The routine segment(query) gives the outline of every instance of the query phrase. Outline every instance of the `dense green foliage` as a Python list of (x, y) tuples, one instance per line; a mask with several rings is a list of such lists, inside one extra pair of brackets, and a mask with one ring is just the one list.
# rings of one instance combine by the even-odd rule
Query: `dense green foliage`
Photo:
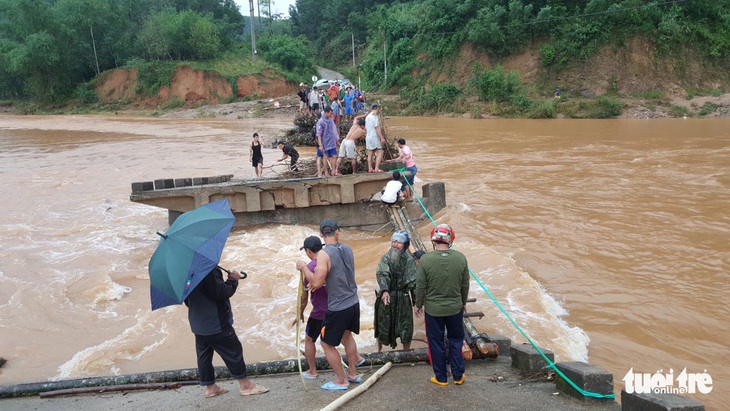
[[(196, 61), (230, 60), (230, 52), (239, 51), (238, 64), (250, 56), (250, 40), (246, 29), (249, 19), (242, 16), (233, 0), (0, 0), (0, 98), (15, 98), (27, 96), (42, 102), (57, 102), (75, 96), (86, 102), (92, 100), (89, 86), (79, 86), (106, 70), (124, 66), (140, 68), (140, 90), (147, 94), (153, 93), (169, 81), (178, 63)], [(288, 70), (312, 72), (312, 67), (308, 57), (292, 65), (292, 60), (306, 55), (303, 38), (286, 39), (282, 42), (267, 39), (275, 30), (274, 23), (289, 27), (288, 22), (274, 21), (273, 16), (264, 22), (255, 21), (263, 44), (274, 44), (265, 54)]]
[[(614, 45), (620, 47), (638, 35), (652, 43), (656, 54), (676, 59), (678, 68), (690, 53), (721, 70), (730, 64), (730, 0), (409, 0), (298, 0), (287, 21), (268, 12), (271, 0), (259, 0), (265, 18), (248, 19), (248, 10), (239, 10), (233, 0), (0, 0), (0, 98), (31, 97), (39, 101), (54, 102), (73, 96), (87, 102), (94, 101), (93, 91), (86, 83), (105, 70), (123, 66), (140, 68), (140, 88), (150, 94), (166, 83), (177, 64), (214, 69), (232, 81), (241, 73), (240, 66), (252, 71), (273, 63), (294, 82), (311, 77), (315, 60), (325, 67), (338, 68), (352, 79), (360, 77), (365, 90), (400, 90), (418, 112), (456, 109), (460, 100), (477, 95), (480, 102), (493, 105), (497, 111), (510, 104), (508, 115), (552, 117), (557, 110), (572, 107), (581, 117), (589, 108), (531, 102), (517, 75), (500, 69), (501, 59), (529, 48), (539, 49), (541, 70), (553, 74), (591, 57), (601, 46)], [(475, 68), (468, 78), (456, 78), (452, 64), (465, 44), (488, 57), (493, 68)], [(258, 55), (268, 62), (252, 63), (250, 27), (255, 26)], [(598, 115), (620, 111), (612, 101), (596, 102)]]
[(496, 60), (523, 50), (530, 45), (541, 44), (541, 61), (544, 69), (558, 71), (571, 63), (587, 59), (601, 46), (612, 43), (620, 45), (632, 37), (640, 35), (654, 42), (659, 53), (681, 59), (688, 48), (720, 66), (730, 63), (730, 0), (542, 0), (536, 1), (514, 0), (424, 0), (402, 1), (374, 0), (297, 0), (296, 10), (292, 10), (292, 23), (296, 32), (309, 38), (319, 52), (318, 57), (328, 66), (348, 64), (351, 56), (350, 34), (354, 37), (359, 56), (358, 69), (362, 72), (366, 88), (419, 87), (419, 79), (414, 79), (413, 70), (425, 66), (432, 71), (438, 71), (440, 63), (456, 57), (460, 46), (467, 42)]

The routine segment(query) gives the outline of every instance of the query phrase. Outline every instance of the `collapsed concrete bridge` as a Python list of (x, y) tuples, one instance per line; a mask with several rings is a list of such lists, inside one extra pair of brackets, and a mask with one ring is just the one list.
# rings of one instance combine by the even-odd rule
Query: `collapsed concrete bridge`
[[(206, 177), (167, 179), (132, 183), (131, 201), (167, 209), (170, 224), (181, 214), (213, 201), (228, 199), (236, 221), (233, 227), (240, 227), (264, 224), (308, 224), (317, 225), (324, 218), (335, 218), (342, 227), (374, 231), (391, 223), (387, 205), (377, 200), (382, 189), (391, 178), (391, 173), (364, 173), (332, 177), (317, 178), (313, 177), (282, 179), (258, 179), (236, 180), (230, 175)], [(400, 205), (405, 207), (413, 222), (417, 224), (428, 217), (423, 207), (432, 215), (446, 207), (444, 183), (434, 182), (421, 185), (420, 202), (405, 202)]]

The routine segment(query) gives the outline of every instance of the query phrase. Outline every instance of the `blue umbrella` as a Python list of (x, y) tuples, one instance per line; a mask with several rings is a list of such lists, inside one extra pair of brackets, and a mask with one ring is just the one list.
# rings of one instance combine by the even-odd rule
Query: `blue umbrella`
[(160, 242), (149, 263), (151, 302), (152, 310), (175, 304), (181, 304), (193, 290), (218, 264), (228, 236), (235, 220), (227, 199), (203, 205), (179, 216), (165, 234), (158, 232), (161, 237)]

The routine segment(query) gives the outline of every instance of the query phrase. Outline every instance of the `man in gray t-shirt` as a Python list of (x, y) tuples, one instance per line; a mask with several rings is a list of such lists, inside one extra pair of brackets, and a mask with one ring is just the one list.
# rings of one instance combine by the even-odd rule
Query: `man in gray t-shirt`
[[(360, 326), (360, 307), (354, 268), (354, 255), (349, 245), (339, 242), (340, 229), (335, 220), (325, 219), (320, 222), (320, 232), (324, 239), (325, 246), (318, 255), (318, 261), (314, 272), (309, 271), (301, 261), (297, 263), (297, 268), (304, 274), (313, 290), (320, 288), (326, 284), (328, 292), (328, 307), (323, 323), (321, 338), (322, 346), (329, 364), (337, 377), (321, 386), (324, 390), (347, 390), (351, 382), (358, 383), (362, 380), (356, 370), (358, 359), (357, 346), (352, 333), (359, 334)], [(345, 373), (337, 347), (341, 342), (344, 346), (348, 361), (348, 372)]]

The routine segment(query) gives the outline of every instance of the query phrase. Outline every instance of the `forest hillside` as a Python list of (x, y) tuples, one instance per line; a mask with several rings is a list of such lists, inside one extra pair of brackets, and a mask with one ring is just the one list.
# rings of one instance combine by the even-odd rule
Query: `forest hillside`
[[(368, 91), (400, 95), (397, 111), (410, 114), (469, 113), (475, 117), (487, 115), (533, 117), (612, 117), (620, 114), (628, 102), (664, 108), (676, 115), (707, 115), (722, 109), (717, 103), (688, 110), (672, 102), (702, 96), (721, 98), (730, 88), (730, 0), (621, 1), (593, 0), (467, 0), (456, 2), (441, 0), (298, 0), (287, 18), (269, 13), (269, 1), (259, 0), (253, 17), (228, 0), (0, 0), (0, 105), (25, 104), (27, 113), (79, 106), (98, 109), (145, 105), (174, 109), (183, 106), (253, 100), (296, 91), (300, 82), (310, 81), (318, 65), (336, 69)], [(556, 89), (560, 90), (561, 99), (553, 99)]]

